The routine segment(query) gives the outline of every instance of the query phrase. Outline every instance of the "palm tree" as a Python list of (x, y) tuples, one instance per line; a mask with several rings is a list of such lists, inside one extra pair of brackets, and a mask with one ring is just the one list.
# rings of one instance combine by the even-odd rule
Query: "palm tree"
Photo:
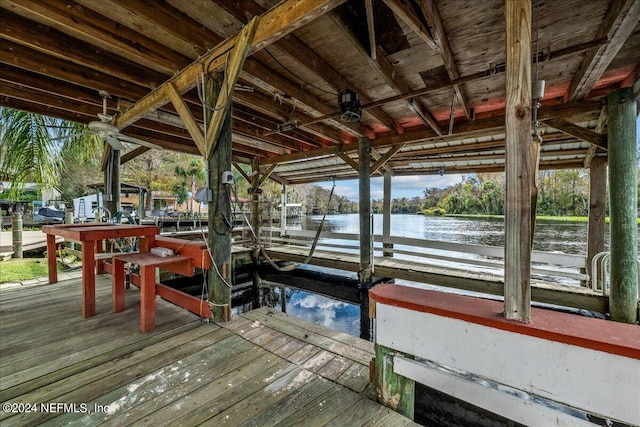
[(64, 166), (64, 158), (70, 158), (82, 162), (88, 160), (95, 160), (103, 147), (103, 143), (99, 138), (91, 136), (78, 136), (86, 129), (85, 125), (13, 109), (0, 107), (0, 175), (11, 182), (10, 196), (14, 197), (18, 195), (28, 181), (35, 182), (41, 188), (57, 186), (60, 175), (60, 171)]

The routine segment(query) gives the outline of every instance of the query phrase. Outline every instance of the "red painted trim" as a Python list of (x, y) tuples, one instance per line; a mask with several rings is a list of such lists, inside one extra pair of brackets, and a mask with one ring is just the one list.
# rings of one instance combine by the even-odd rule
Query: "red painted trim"
[(503, 302), (440, 292), (392, 284), (380, 284), (369, 291), (369, 297), (377, 303), (448, 317), (507, 331), (555, 341), (636, 359), (640, 359), (640, 326), (627, 324), (532, 307), (530, 323), (521, 323), (507, 320), (502, 316)]
[(56, 247), (56, 236), (48, 234), (47, 237), (47, 242), (48, 276), (49, 284), (57, 283), (57, 270)]
[[(211, 309), (208, 302), (199, 298), (169, 287), (166, 285), (160, 283), (156, 283), (156, 294), (162, 298), (179, 306), (191, 312), (204, 318), (212, 318)], [(140, 288), (141, 277), (137, 274), (131, 274), (130, 276), (131, 284)]]
[(211, 309), (208, 302), (199, 298), (190, 295), (162, 284), (156, 283), (156, 292), (160, 297), (204, 318), (211, 318), (212, 316)]

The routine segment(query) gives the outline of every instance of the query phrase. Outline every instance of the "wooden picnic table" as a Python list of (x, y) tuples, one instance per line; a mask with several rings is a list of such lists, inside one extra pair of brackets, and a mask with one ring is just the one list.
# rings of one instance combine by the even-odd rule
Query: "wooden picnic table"
[[(50, 285), (57, 282), (56, 247), (55, 237), (60, 236), (70, 240), (77, 241), (82, 244), (82, 277), (83, 317), (90, 317), (96, 314), (95, 293), (96, 253), (103, 253), (103, 240), (108, 239), (139, 237), (139, 252), (148, 252), (155, 244), (156, 235), (160, 233), (159, 227), (148, 225), (116, 224), (104, 223), (88, 223), (86, 224), (64, 224), (43, 226), (42, 231), (47, 234), (47, 250), (49, 281)], [(102, 272), (100, 267), (98, 272)]]

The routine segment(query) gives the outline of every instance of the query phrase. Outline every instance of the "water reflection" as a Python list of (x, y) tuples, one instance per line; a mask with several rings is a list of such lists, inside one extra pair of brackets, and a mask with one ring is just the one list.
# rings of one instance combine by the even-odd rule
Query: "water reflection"
[[(391, 236), (407, 237), (477, 245), (504, 246), (504, 220), (500, 218), (484, 218), (480, 219), (470, 218), (432, 217), (417, 215), (403, 215), (393, 214), (391, 218)], [(580, 222), (548, 221), (537, 221), (533, 245), (534, 250), (553, 252), (562, 252), (568, 254), (585, 255), (587, 248), (587, 223)], [(345, 214), (343, 215), (327, 215), (322, 230), (328, 232), (359, 233), (359, 214)], [(315, 231), (321, 222), (322, 216), (304, 216), (295, 228)], [(382, 234), (382, 215), (375, 213), (373, 221), (375, 234)], [(609, 224), (606, 224), (605, 235), (609, 236)], [(605, 250), (608, 250), (608, 237), (605, 244)]]
[(252, 288), (248, 286), (241, 290), (234, 292), (232, 313), (237, 314), (244, 313), (263, 306), (267, 306), (312, 323), (323, 326), (358, 337), (361, 336), (360, 319), (360, 309), (358, 305), (342, 301), (325, 296), (306, 291), (265, 282), (264, 286), (260, 288), (257, 295)]

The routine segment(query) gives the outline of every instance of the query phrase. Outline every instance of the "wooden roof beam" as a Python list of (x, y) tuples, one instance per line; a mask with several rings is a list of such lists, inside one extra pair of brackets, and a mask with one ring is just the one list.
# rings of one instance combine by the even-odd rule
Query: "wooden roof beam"
[(350, 166), (357, 172), (359, 171), (359, 166), (358, 162), (351, 158), (348, 154), (341, 152), (340, 152), (336, 154), (339, 157), (347, 164)]
[[(364, 92), (345, 78), (334, 68), (315, 52), (303, 43), (293, 35), (288, 35), (277, 42), (276, 46), (293, 59), (300, 65), (322, 78), (338, 92), (344, 89), (349, 89), (357, 92), (362, 103), (368, 103), (372, 101)], [(401, 133), (405, 130), (390, 116), (379, 107), (367, 109), (367, 113), (379, 121), (393, 132)]]
[(367, 25), (368, 35), (369, 41), (370, 55), (371, 59), (375, 61), (377, 58), (377, 46), (375, 32), (374, 18), (373, 1), (371, 0), (364, 0)]
[[(371, 173), (372, 175), (381, 167), (385, 166), (390, 159), (400, 150), (406, 145), (400, 144), (395, 146), (390, 147), (385, 154), (378, 158), (375, 164), (371, 168)], [(391, 174), (393, 170), (390, 166), (391, 171), (387, 170)]]
[[(486, 136), (500, 132), (504, 133), (504, 115), (463, 123), (457, 126), (454, 134), (439, 136), (432, 131), (422, 130), (408, 131), (403, 134), (378, 138), (371, 143), (374, 148), (386, 147), (399, 144), (426, 144), (432, 142), (439, 142), (454, 141), (466, 138)], [(586, 102), (582, 101), (546, 107), (540, 110), (538, 119), (543, 120), (558, 117), (564, 118), (578, 114), (597, 111), (601, 110), (601, 103), (597, 101)], [(293, 153), (288, 156), (264, 159), (262, 163), (267, 164), (275, 162), (282, 163), (330, 155), (336, 150), (329, 148), (324, 148), (298, 153)], [(342, 152), (348, 152), (357, 151), (357, 144), (345, 144), (338, 149)]]
[[(606, 125), (608, 120), (608, 108), (606, 104), (604, 104), (600, 113), (594, 132), (599, 134), (603, 134)], [(597, 145), (591, 144), (588, 150), (584, 160), (584, 169), (589, 168), (593, 159), (597, 153), (598, 149)]]
[(551, 118), (543, 121), (545, 124), (568, 134), (576, 137), (605, 150), (607, 150), (607, 135), (595, 132), (589, 129), (584, 128), (568, 121), (562, 118)]
[[(249, 50), (248, 55), (267, 46), (279, 38), (332, 9), (345, 0), (323, 0), (300, 2), (293, 0), (287, 0), (277, 5), (261, 16), (259, 24)], [(197, 76), (201, 73), (203, 65), (207, 63), (208, 71), (217, 70), (223, 66), (225, 59), (225, 53), (231, 49), (237, 42), (237, 36), (229, 38), (215, 47), (183, 69), (170, 80), (180, 94), (192, 89), (195, 85)], [(145, 114), (149, 110), (160, 107), (168, 102), (164, 89), (161, 85), (139, 101), (132, 107), (115, 120), (115, 125), (121, 129), (129, 125)]]
[[(394, 176), (394, 172), (392, 167), (388, 163), (387, 165), (387, 160), (383, 160), (384, 156), (379, 153), (374, 147), (371, 147), (371, 158), (377, 162), (373, 165), (376, 166), (375, 171), (372, 166), (370, 173), (372, 175), (379, 170), (378, 169), (382, 168), (388, 173), (392, 176)], [(391, 151), (396, 147), (391, 147), (387, 153)], [(383, 174), (379, 172), (381, 175)]]
[(126, 163), (131, 160), (141, 155), (150, 150), (150, 147), (140, 146), (126, 153), (122, 154), (120, 162), (121, 165)]
[(137, 32), (119, 24), (85, 7), (80, 9), (65, 1), (56, 0), (47, 2), (39, 0), (3, 0), (2, 4), (16, 13), (26, 18), (40, 23), (105, 50), (126, 58), (143, 66), (165, 74), (171, 74), (188, 65), (189, 59), (153, 39), (142, 36)]
[[(311, 49), (293, 34), (289, 34), (274, 43), (277, 48), (307, 70), (325, 81), (329, 84), (338, 92), (343, 89), (350, 89), (357, 92), (362, 103), (367, 103), (371, 101), (365, 94), (345, 78), (325, 60), (313, 50)], [(265, 9), (254, 1), (247, 0), (240, 4), (236, 2), (223, 2), (219, 5), (228, 13), (243, 24), (247, 22), (248, 16), (261, 14)], [(386, 126), (391, 130), (399, 133), (403, 133), (403, 128), (396, 123), (393, 118), (386, 113), (380, 108), (373, 108), (367, 111), (372, 116)]]
[(0, 15), (0, 38), (25, 46), (42, 54), (53, 56), (67, 63), (71, 62), (98, 72), (142, 86), (150, 88), (163, 81), (167, 78), (166, 74), (158, 73), (151, 69), (132, 63), (124, 58), (108, 52), (102, 52), (101, 61), (96, 61), (95, 52), (95, 47), (87, 43), (75, 39), (54, 29), (44, 30), (32, 21), (4, 10)]
[(205, 138), (202, 130), (184, 101), (171, 82), (170, 82), (165, 85), (165, 91), (175, 108), (178, 114), (192, 138), (202, 156), (206, 156), (206, 147)]
[(432, 49), (437, 50), (438, 48), (434, 40), (429, 27), (414, 10), (410, 1), (408, 0), (384, 0), (385, 4), (390, 8), (397, 17), (401, 20), (417, 35)]
[(261, 173), (263, 174), (262, 175), (259, 180), (257, 187), (261, 187), (264, 182), (271, 176), (275, 169), (278, 165), (279, 164), (275, 163), (271, 165), (270, 165), (266, 171)]
[[(245, 67), (243, 71), (243, 78), (268, 92), (273, 92), (273, 88), (278, 92), (284, 93), (297, 100), (301, 103), (322, 114), (329, 114), (333, 112), (333, 108), (290, 80), (277, 73), (272, 71), (254, 59), (248, 59), (245, 63)], [(342, 126), (348, 129), (357, 136), (366, 136), (372, 139), (375, 138), (375, 134), (360, 122), (355, 122), (345, 123), (337, 122)]]
[[(224, 121), (231, 106), (232, 93), (244, 63), (257, 28), (259, 24), (259, 18), (255, 16), (243, 29), (238, 36), (234, 47), (229, 54), (221, 88), (218, 94), (213, 113), (209, 121), (205, 138), (205, 159), (211, 158)], [(167, 82), (167, 86), (172, 84)]]
[[(381, 47), (377, 46), (377, 54), (375, 59), (371, 58), (367, 53), (366, 49), (361, 43), (351, 29), (346, 17), (341, 14), (333, 13), (328, 14), (334, 22), (353, 45), (368, 62), (371, 66), (393, 90), (400, 94), (409, 92), (410, 88), (398, 75), (393, 66), (386, 57), (385, 53)], [(441, 134), (442, 132), (438, 126), (436, 121), (424, 106), (411, 101), (407, 101), (409, 108), (413, 110), (426, 125), (433, 128), (436, 133)]]
[[(436, 45), (442, 57), (445, 68), (451, 80), (457, 80), (460, 76), (449, 41), (448, 40), (440, 14), (434, 0), (419, 0), (418, 4), (431, 30)], [(464, 92), (462, 85), (458, 84), (453, 86), (458, 102), (468, 120), (471, 120), (472, 116), (468, 101)]]
[[(236, 91), (234, 94), (234, 102), (244, 105), (251, 108), (256, 111), (278, 120), (284, 121), (288, 119), (290, 114), (292, 120), (308, 121), (314, 118), (298, 110), (291, 114), (291, 110), (282, 106), (271, 98), (258, 92), (251, 93)], [(344, 137), (339, 130), (323, 123), (315, 123), (304, 126), (304, 130), (312, 134), (337, 144), (342, 144)]]
[(606, 37), (610, 42), (597, 48), (593, 48), (588, 50), (571, 82), (568, 93), (569, 99), (573, 101), (585, 98), (596, 84), (640, 20), (640, 3), (636, 0), (612, 0), (611, 6), (597, 32), (596, 38)]

